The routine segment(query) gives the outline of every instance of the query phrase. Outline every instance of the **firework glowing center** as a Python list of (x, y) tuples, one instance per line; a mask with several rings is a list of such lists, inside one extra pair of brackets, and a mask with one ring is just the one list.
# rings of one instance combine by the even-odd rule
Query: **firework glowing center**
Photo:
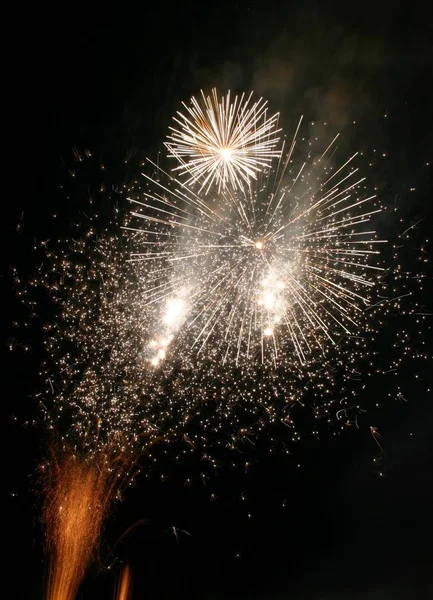
[(223, 160), (228, 162), (232, 160), (233, 152), (230, 148), (224, 148), (220, 150), (220, 155)]

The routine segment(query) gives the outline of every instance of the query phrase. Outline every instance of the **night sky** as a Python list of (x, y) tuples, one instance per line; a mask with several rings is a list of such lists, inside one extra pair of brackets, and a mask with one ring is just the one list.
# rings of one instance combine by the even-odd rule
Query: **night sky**
[[(3, 454), (7, 565), (2, 573), (15, 598), (42, 598), (45, 567), (33, 473), (47, 446), (43, 426), (24, 425), (37, 417), (38, 368), (41, 358), (39, 333), (30, 332), (32, 352), (7, 352), (8, 341), (15, 335), (11, 323), (22, 316), (13, 292), (11, 265), (28, 275), (34, 266), (33, 239), (54, 239), (70, 234), (70, 223), (81, 219), (90, 210), (99, 210), (101, 223), (110, 219), (112, 205), (104, 199), (90, 208), (85, 188), (67, 198), (58, 188), (67, 178), (73, 148), (89, 148), (111, 168), (109, 181), (121, 180), (130, 164), (160, 151), (172, 117), (182, 101), (212, 87), (239, 92), (252, 90), (268, 99), (272, 110), (282, 112), (281, 124), (290, 134), (302, 113), (310, 121), (327, 121), (346, 133), (346, 144), (388, 154), (385, 161), (377, 159), (369, 177), (374, 179), (386, 203), (398, 203), (404, 228), (420, 220), (404, 254), (409, 270), (419, 270), (415, 249), (432, 229), (433, 100), (433, 28), (427, 14), (414, 2), (347, 4), (341, 3), (235, 2), (134, 3), (77, 3), (46, 7), (38, 4), (18, 10), (13, 26), (15, 47), (10, 49), (11, 81), (6, 93), (12, 97), (12, 112), (3, 118), (13, 123), (15, 145), (9, 152), (11, 168), (3, 175), (13, 187), (3, 192), (2, 313), (5, 331), (3, 395), (7, 444)], [(79, 598), (112, 598), (116, 574), (124, 561), (132, 566), (135, 598), (342, 600), (426, 600), (433, 597), (433, 419), (431, 363), (416, 367), (410, 362), (399, 373), (405, 401), (387, 397), (386, 381), (367, 392), (365, 402), (369, 409), (360, 429), (353, 428), (337, 437), (325, 431), (319, 440), (307, 435), (285, 456), (264, 443), (246, 448), (240, 461), (222, 463), (218, 473), (203, 484), (199, 459), (191, 458), (176, 466), (163, 453), (155, 471), (141, 474), (105, 527), (100, 560), (90, 568)], [(387, 455), (377, 467), (378, 448), (368, 427), (377, 426)], [(424, 310), (432, 312), (432, 285), (425, 287)], [(382, 224), (389, 239), (401, 232), (394, 222)], [(118, 538), (132, 525), (132, 531), (116, 545)], [(387, 352), (386, 327), (383, 336), (383, 353)]]

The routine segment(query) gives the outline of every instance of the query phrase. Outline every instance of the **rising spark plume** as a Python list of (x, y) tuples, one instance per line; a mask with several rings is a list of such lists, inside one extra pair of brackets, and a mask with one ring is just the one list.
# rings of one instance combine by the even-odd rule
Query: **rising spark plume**
[(47, 600), (74, 600), (83, 577), (97, 547), (104, 522), (119, 491), (126, 482), (122, 480), (129, 475), (130, 464), (122, 460), (117, 453), (112, 458), (107, 449), (102, 453), (98, 453), (86, 458), (81, 457), (74, 453), (72, 449), (58, 450), (52, 452), (51, 459), (41, 466), (44, 499), (42, 517), (50, 560), (47, 588)]
[(198, 183), (201, 190), (209, 191), (215, 185), (219, 191), (228, 187), (236, 189), (248, 186), (251, 180), (255, 180), (264, 169), (269, 167), (273, 158), (280, 156), (278, 133), (278, 114), (267, 118), (267, 102), (262, 99), (252, 102), (252, 94), (235, 96), (233, 100), (229, 91), (225, 97), (219, 97), (217, 90), (213, 88), (211, 96), (206, 96), (202, 90), (200, 101), (193, 97), (189, 105), (182, 103), (186, 113), (178, 112), (174, 120), (179, 128), (171, 127), (171, 132), (165, 145), (169, 152), (169, 156), (176, 158), (180, 164), (172, 170), (187, 177), (187, 185)]

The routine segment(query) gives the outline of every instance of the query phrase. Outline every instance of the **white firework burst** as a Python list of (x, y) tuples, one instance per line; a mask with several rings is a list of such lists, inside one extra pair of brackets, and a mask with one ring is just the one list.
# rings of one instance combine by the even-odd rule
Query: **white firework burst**
[(267, 118), (267, 102), (261, 98), (252, 103), (252, 92), (247, 96), (243, 94), (232, 99), (229, 91), (225, 97), (219, 97), (217, 90), (213, 88), (211, 97), (201, 92), (201, 102), (193, 97), (189, 106), (183, 103), (186, 113), (178, 112), (174, 120), (179, 128), (170, 127), (171, 132), (165, 144), (170, 156), (175, 157), (181, 164), (172, 170), (182, 176), (187, 175), (187, 185), (199, 184), (199, 192), (204, 190), (209, 191), (215, 184), (220, 192), (228, 186), (235, 189), (244, 187), (257, 178), (258, 174), (270, 166), (272, 160), (280, 155), (278, 132), (278, 114)]

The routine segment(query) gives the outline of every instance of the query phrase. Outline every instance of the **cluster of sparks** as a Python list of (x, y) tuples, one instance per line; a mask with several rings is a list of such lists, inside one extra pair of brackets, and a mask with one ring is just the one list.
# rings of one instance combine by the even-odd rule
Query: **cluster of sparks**
[(104, 448), (117, 448), (118, 453), (129, 463), (134, 462), (137, 450), (147, 448), (159, 441), (162, 418), (153, 403), (142, 403), (151, 384), (143, 348), (148, 341), (148, 323), (139, 303), (135, 302), (135, 295), (144, 283), (140, 266), (132, 271), (124, 268), (129, 251), (120, 244), (115, 236), (107, 233), (97, 236), (90, 226), (86, 234), (58, 244), (55, 252), (44, 248), (45, 258), (38, 268), (38, 274), (30, 282), (32, 287), (47, 290), (57, 318), (45, 324), (45, 345), (47, 358), (40, 373), (47, 383), (42, 403), (46, 420), (52, 430), (61, 434), (61, 442), (88, 456), (98, 453)]

